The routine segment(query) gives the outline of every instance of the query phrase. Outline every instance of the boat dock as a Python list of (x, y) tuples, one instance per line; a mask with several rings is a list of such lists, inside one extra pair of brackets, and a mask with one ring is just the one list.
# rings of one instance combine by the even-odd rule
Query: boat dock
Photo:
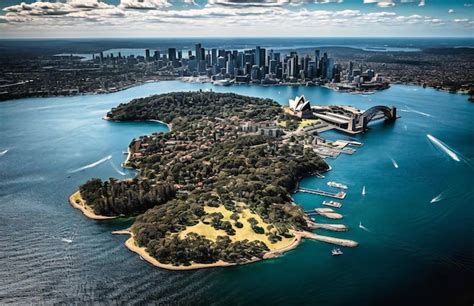
[(346, 193), (342, 191), (335, 193), (330, 192), (317, 189), (299, 188), (297, 191), (305, 193), (313, 194), (318, 195), (334, 198), (340, 199), (344, 199), (346, 197)]

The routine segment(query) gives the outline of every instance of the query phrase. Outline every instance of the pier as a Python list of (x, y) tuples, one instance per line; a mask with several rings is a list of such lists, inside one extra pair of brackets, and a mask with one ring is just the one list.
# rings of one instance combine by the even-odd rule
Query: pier
[(323, 196), (328, 197), (340, 199), (344, 199), (346, 197), (346, 193), (342, 191), (335, 193), (330, 192), (317, 189), (300, 188), (295, 191), (299, 192), (298, 191), (300, 192)]

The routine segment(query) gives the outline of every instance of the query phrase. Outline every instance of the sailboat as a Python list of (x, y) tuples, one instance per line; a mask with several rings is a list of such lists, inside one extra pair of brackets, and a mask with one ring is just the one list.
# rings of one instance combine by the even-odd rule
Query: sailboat
[(366, 188), (364, 184), (362, 191), (362, 195), (365, 196), (366, 192)]

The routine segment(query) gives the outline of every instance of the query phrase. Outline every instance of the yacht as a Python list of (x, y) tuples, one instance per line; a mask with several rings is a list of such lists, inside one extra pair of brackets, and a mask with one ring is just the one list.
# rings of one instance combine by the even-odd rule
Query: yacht
[(224, 80), (217, 80), (213, 81), (213, 85), (222, 86), (229, 86), (233, 83), (227, 79), (222, 79)]
[(338, 256), (343, 254), (344, 253), (340, 250), (342, 249), (337, 248), (333, 248), (331, 252), (333, 256)]
[(334, 201), (330, 200), (332, 201), (323, 201), (322, 203), (323, 205), (337, 208), (339, 208), (343, 205), (341, 203)]
[(331, 181), (327, 183), (328, 186), (342, 189), (348, 189), (348, 187), (346, 185), (332, 181)]

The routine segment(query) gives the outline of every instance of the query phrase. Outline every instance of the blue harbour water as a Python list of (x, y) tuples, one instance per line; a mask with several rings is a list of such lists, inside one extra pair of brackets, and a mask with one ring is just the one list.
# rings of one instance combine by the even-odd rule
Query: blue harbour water
[[(7, 150), (0, 159), (0, 303), (163, 303), (191, 305), (269, 304), (288, 305), (395, 305), (406, 304), (429, 305), (471, 305), (473, 300), (472, 286), (474, 278), (473, 209), (474, 106), (465, 96), (411, 86), (393, 86), (387, 90), (370, 95), (354, 95), (336, 92), (320, 87), (286, 87), (236, 86), (226, 87), (170, 81), (142, 85), (113, 94), (47, 98), (32, 98), (0, 103), (0, 152)], [(315, 104), (349, 104), (365, 110), (379, 104), (397, 106), (401, 118), (392, 124), (374, 123), (369, 132), (355, 137), (365, 144), (352, 156), (344, 155), (328, 162), (333, 168), (324, 179), (308, 178), (301, 182), (302, 186), (328, 189), (325, 183), (331, 179), (349, 185), (348, 195), (340, 210), (344, 217), (340, 222), (349, 226), (351, 231), (343, 233), (318, 231), (323, 234), (356, 240), (361, 246), (344, 250), (344, 256), (331, 257), (331, 245), (315, 241), (305, 241), (296, 249), (277, 259), (237, 267), (181, 272), (163, 270), (152, 267), (124, 247), (125, 236), (112, 235), (111, 231), (127, 227), (132, 220), (121, 220), (100, 222), (89, 220), (68, 204), (67, 197), (90, 177), (132, 177), (135, 172), (119, 168), (128, 144), (133, 137), (158, 131), (166, 131), (166, 127), (157, 123), (114, 123), (100, 119), (110, 108), (134, 98), (172, 91), (208, 89), (271, 98), (285, 105), (290, 97), (303, 94)], [(294, 195), (295, 202), (307, 209), (321, 206), (322, 197), (299, 193)], [(457, 153), (461, 161), (455, 161), (428, 140), (427, 134), (433, 135)], [(327, 133), (327, 138), (346, 138), (345, 134)], [(441, 193), (439, 202), (429, 203)], [(81, 171), (73, 170), (95, 164)], [(360, 194), (364, 185), (367, 195)], [(322, 222), (332, 222), (318, 218)]]

